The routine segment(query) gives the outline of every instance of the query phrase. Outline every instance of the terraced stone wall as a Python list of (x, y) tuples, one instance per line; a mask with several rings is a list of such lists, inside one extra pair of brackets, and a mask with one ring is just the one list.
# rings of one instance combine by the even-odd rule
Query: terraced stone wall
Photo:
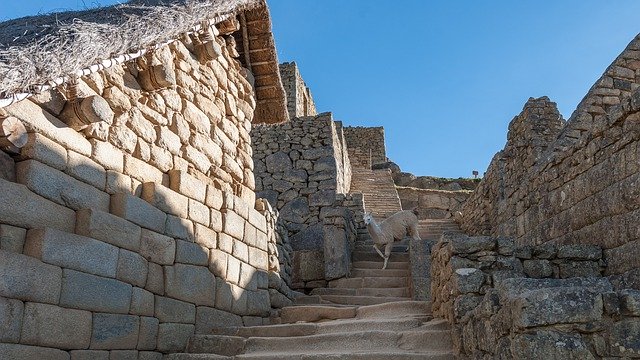
[(374, 165), (389, 162), (386, 153), (384, 127), (344, 127), (344, 133), (350, 157), (355, 167), (359, 168), (370, 169)]
[(80, 78), (75, 91), (71, 86), (50, 91), (0, 110), (0, 118), (14, 117), (26, 126), (29, 141), (24, 148), (0, 151), (0, 359), (42, 359), (119, 358), (160, 359), (163, 353), (182, 351), (193, 333), (206, 333), (216, 326), (263, 324), (270, 315), (272, 297), (285, 306), (293, 294), (279, 276), (274, 214), (263, 205), (256, 211), (250, 129), (255, 106), (254, 91), (225, 36), (217, 36), (207, 49), (186, 39), (161, 48), (147, 57)]
[(457, 218), (456, 213), (462, 210), (462, 207), (472, 192), (463, 190), (457, 191), (435, 190), (396, 186), (401, 202), (403, 209), (418, 209), (418, 219), (442, 219)]
[(287, 97), (287, 106), (289, 113), (289, 118), (292, 119), (297, 117), (312, 116), (317, 115), (316, 107), (310, 90), (305, 83), (295, 62), (288, 62), (279, 65), (280, 73)]

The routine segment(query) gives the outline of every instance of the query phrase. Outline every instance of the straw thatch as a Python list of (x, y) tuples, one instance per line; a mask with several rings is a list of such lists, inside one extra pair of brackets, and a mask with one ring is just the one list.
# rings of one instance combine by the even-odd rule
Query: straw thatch
[[(69, 77), (104, 60), (150, 48), (177, 39), (183, 33), (190, 31), (206, 21), (216, 23), (244, 11), (268, 15), (265, 0), (132, 0), (127, 3), (109, 7), (28, 17), (0, 23), (0, 99), (19, 93), (34, 93), (40, 85), (50, 83), (55, 79)], [(261, 99), (258, 93), (258, 104), (265, 104), (265, 99), (275, 108), (271, 111), (264, 111), (265, 106), (259, 106), (268, 118), (261, 117), (260, 122), (276, 122), (285, 121), (272, 97)], [(273, 61), (277, 66), (269, 19), (265, 19), (269, 24), (268, 33)], [(283, 89), (279, 101), (286, 112)], [(281, 81), (278, 74), (278, 81), (282, 89)]]

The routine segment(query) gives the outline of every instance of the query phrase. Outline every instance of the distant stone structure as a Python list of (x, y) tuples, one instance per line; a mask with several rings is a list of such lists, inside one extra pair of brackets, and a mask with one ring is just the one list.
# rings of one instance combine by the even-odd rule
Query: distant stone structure
[(373, 165), (387, 162), (384, 129), (383, 127), (344, 127), (344, 134), (352, 163), (354, 167), (367, 169), (371, 169)]
[(294, 61), (287, 63), (283, 63), (279, 65), (283, 86), (287, 94), (287, 105), (290, 119), (298, 117), (313, 116), (317, 115), (316, 108), (311, 92), (302, 78), (297, 65)]

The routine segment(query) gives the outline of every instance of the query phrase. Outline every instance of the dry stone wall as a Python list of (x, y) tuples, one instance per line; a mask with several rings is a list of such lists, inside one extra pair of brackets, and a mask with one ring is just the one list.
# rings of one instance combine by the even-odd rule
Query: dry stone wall
[(462, 210), (462, 207), (471, 194), (471, 191), (454, 191), (434, 190), (416, 189), (418, 188), (396, 186), (401, 203), (403, 209), (417, 209), (419, 219), (447, 219), (457, 217), (456, 213)]
[(14, 117), (26, 126), (29, 143), (19, 151), (0, 152), (3, 168), (0, 181), (0, 348), (0, 359), (136, 358), (160, 360), (162, 353), (182, 351), (193, 333), (207, 333), (216, 326), (263, 324), (270, 313), (270, 288), (281, 294), (293, 296), (279, 276), (269, 276), (280, 270), (268, 260), (276, 254), (273, 222), (254, 208), (255, 198), (250, 128), (256, 102), (246, 72), (235, 58), (225, 36), (217, 36), (206, 53), (216, 57), (203, 59), (203, 45), (186, 38), (161, 48), (139, 61), (108, 69), (77, 80), (77, 87), (50, 91), (0, 110), (0, 118)]
[(289, 118), (293, 119), (297, 117), (312, 116), (317, 115), (316, 107), (310, 90), (302, 78), (296, 63), (293, 62), (279, 64), (280, 73), (285, 91), (287, 95), (287, 106), (289, 113)]
[(469, 237), (461, 235), (445, 234), (439, 243), (434, 246), (432, 258), (432, 294), (434, 315), (446, 318), (451, 323), (455, 351), (460, 359), (527, 359), (531, 358), (558, 359), (603, 359), (636, 357), (640, 350), (640, 319), (637, 304), (640, 298), (640, 292), (628, 289), (619, 279), (602, 277), (605, 267), (601, 247), (593, 245), (562, 245), (546, 244), (535, 246), (514, 246), (514, 241), (507, 238)]
[(354, 167), (367, 169), (371, 169), (373, 165), (389, 162), (387, 161), (384, 132), (384, 127), (344, 127), (344, 133), (350, 157)]

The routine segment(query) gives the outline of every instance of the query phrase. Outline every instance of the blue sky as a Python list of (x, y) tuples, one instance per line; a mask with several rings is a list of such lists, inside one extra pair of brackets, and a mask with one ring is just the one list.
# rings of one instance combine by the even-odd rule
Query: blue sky
[[(470, 176), (472, 170), (483, 172), (494, 154), (504, 146), (508, 122), (520, 112), (528, 97), (548, 96), (558, 104), (561, 113), (567, 118), (598, 77), (640, 30), (637, 19), (640, 8), (640, 0), (564, 0), (560, 1), (508, 0), (445, 0), (437, 1), (415, 0), (391, 1), (363, 0), (269, 0), (280, 61), (296, 61), (314, 96), (319, 111), (332, 111), (335, 118), (348, 125), (385, 126), (388, 156), (405, 170), (416, 174), (453, 177)], [(0, 20), (59, 9), (111, 4), (117, 1), (46, 0), (23, 0), (2, 5)]]

